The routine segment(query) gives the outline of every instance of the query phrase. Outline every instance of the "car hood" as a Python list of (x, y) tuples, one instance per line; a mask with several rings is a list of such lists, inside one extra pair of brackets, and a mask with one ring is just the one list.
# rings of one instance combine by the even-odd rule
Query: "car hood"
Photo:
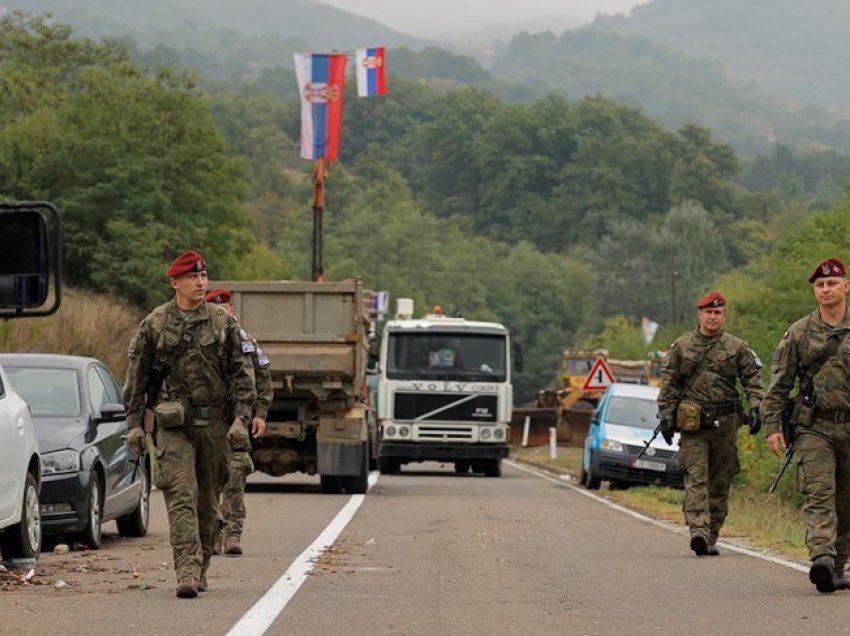
[[(653, 429), (649, 429), (619, 425), (606, 424), (604, 438), (618, 441), (624, 444), (643, 446), (653, 435)], [(651, 446), (655, 448), (668, 449), (676, 450), (679, 434), (675, 432), (673, 445), (669, 447), (660, 434), (653, 441)]]
[(39, 417), (33, 419), (39, 442), (39, 449), (42, 454), (67, 448), (77, 448), (86, 430), (87, 420), (77, 417)]

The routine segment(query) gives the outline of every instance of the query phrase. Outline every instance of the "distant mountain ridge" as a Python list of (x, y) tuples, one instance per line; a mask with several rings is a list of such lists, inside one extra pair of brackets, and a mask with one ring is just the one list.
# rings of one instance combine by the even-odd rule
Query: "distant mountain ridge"
[(276, 36), (283, 39), (297, 39), (316, 49), (334, 49), (344, 50), (367, 46), (405, 46), (416, 49), (426, 46), (427, 41), (396, 31), (376, 21), (312, 0), (146, 0), (141, 3), (134, 0), (76, 0), (72, 3), (67, 0), (2, 0), (8, 9), (26, 11), (36, 14), (51, 13), (55, 20), (70, 23), (80, 34), (92, 36), (129, 36), (142, 47), (151, 48), (161, 44), (179, 46), (186, 43), (185, 33), (194, 32), (193, 40), (202, 38), (204, 32), (234, 31), (251, 36)]

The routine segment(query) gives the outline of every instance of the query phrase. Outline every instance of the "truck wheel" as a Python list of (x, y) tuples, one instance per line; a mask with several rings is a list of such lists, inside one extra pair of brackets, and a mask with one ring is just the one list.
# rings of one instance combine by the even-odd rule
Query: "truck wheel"
[(389, 475), (398, 473), (400, 469), (400, 462), (398, 459), (388, 458), (379, 458), (378, 463), (378, 467), (381, 474)]
[(454, 462), (454, 469), (456, 473), (460, 474), (464, 474), (469, 472), (470, 466), (470, 460), (458, 460)]
[(321, 492), (325, 494), (339, 494), (342, 490), (342, 477), (331, 475), (320, 475), (320, 482)]
[(473, 473), (486, 473), (486, 460), (482, 459), (475, 459), (471, 461), (471, 469)]
[(501, 458), (493, 458), (484, 460), (485, 464), (484, 469), (484, 473), (486, 477), (500, 477), (502, 473), (501, 462)]
[(368, 489), (368, 483), (369, 471), (368, 466), (369, 460), (368, 456), (369, 452), (369, 444), (364, 442), (362, 445), (362, 450), (361, 471), (359, 475), (355, 476), (351, 476), (343, 478), (343, 484), (345, 489), (348, 494), (365, 494)]

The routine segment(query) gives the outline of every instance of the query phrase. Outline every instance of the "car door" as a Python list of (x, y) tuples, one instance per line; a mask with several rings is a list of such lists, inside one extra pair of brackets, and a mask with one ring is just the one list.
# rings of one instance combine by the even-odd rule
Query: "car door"
[(17, 493), (22, 486), (21, 481), (25, 471), (21, 466), (21, 462), (25, 460), (25, 455), (22, 451), (19, 432), (16, 420), (15, 405), (3, 382), (3, 378), (0, 374), (0, 528), (5, 527), (7, 521), (15, 515), (17, 507)]
[[(139, 491), (138, 484), (134, 484), (133, 476), (136, 472), (136, 465), (131, 459), (125, 441), (127, 426), (126, 417), (120, 420), (110, 423), (115, 429), (115, 437), (118, 441), (115, 456), (115, 467), (118, 484), (115, 494), (116, 507), (121, 513), (136, 507)], [(122, 404), (122, 392), (121, 387), (112, 373), (107, 367), (99, 364), (95, 367), (105, 387), (106, 403)]]
[(91, 426), (96, 426), (95, 444), (104, 467), (105, 475), (103, 520), (113, 518), (117, 511), (122, 509), (122, 491), (127, 488), (128, 482), (124, 480), (127, 473), (127, 454), (122, 452), (124, 445), (121, 426), (122, 422), (96, 422), (104, 405), (112, 401), (109, 392), (97, 365), (93, 364), (86, 369), (86, 385), (91, 412)]

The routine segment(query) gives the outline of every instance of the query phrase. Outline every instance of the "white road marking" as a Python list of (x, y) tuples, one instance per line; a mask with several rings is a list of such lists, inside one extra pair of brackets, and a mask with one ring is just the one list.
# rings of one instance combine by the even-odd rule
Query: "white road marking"
[[(309, 547), (302, 552), (266, 593), (228, 632), (228, 636), (261, 636), (273, 623), (296, 593), (312, 570), (320, 555), (332, 545), (351, 520), (366, 496), (353, 494), (348, 502)], [(373, 471), (368, 477), (368, 490), (377, 483), (379, 472)]]
[[(629, 509), (583, 488), (579, 487), (534, 468), (522, 465), (516, 462), (509, 460), (505, 462), (512, 467), (535, 475), (546, 480), (571, 489), (576, 492), (595, 500), (617, 511), (642, 521), (668, 530), (678, 534), (687, 534), (687, 529), (668, 522), (654, 519)], [(725, 540), (718, 540), (718, 546), (726, 549), (770, 562), (802, 572), (808, 573), (809, 567), (781, 556), (770, 553), (763, 553), (749, 548), (736, 545)]]

